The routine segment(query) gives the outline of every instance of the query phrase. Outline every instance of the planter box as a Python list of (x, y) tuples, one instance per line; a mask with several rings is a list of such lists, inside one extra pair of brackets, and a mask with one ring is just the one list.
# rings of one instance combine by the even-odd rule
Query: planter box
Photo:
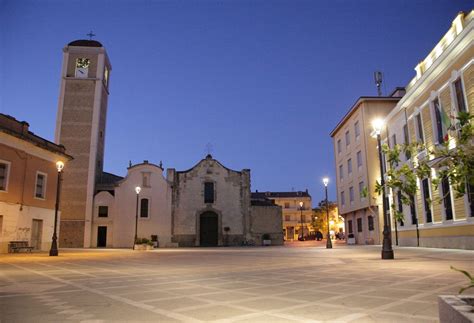
[(458, 295), (444, 295), (438, 297), (439, 317), (441, 323), (470, 323), (474, 322), (474, 295), (468, 295), (464, 296)]
[(153, 250), (154, 247), (147, 244), (135, 244), (134, 249), (135, 250)]
[(270, 246), (271, 244), (271, 240), (263, 240), (263, 246)]
[(347, 244), (350, 245), (355, 245), (356, 241), (355, 242), (355, 238), (348, 238), (347, 240)]

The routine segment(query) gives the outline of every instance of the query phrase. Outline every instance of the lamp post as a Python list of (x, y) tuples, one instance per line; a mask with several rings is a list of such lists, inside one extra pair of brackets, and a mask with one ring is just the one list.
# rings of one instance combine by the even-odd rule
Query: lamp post
[(300, 212), (301, 228), (301, 241), (304, 241), (304, 235), (303, 218), (303, 203), (301, 200), (299, 203), (300, 208)]
[(52, 242), (51, 247), (49, 252), (49, 256), (58, 256), (57, 235), (57, 222), (59, 205), (60, 193), (60, 188), (61, 174), (64, 167), (64, 162), (60, 161), (58, 161), (57, 163), (56, 161), (56, 166), (58, 173), (57, 180), (57, 184), (56, 199), (55, 208), (54, 225), (54, 229), (52, 237)]
[(133, 245), (133, 250), (135, 249), (135, 245), (137, 241), (137, 237), (138, 221), (138, 217), (139, 199), (139, 194), (141, 190), (141, 188), (142, 187), (138, 186), (136, 188), (135, 186), (136, 198), (136, 210), (135, 227), (135, 233)]
[(323, 183), (325, 187), (325, 202), (326, 206), (327, 222), (327, 240), (326, 247), (327, 249), (331, 249), (332, 247), (332, 243), (330, 235), (329, 213), (328, 194), (328, 188), (329, 178), (325, 177), (327, 178), (323, 178)]
[(384, 125), (383, 120), (377, 119), (372, 122), (377, 139), (380, 168), (381, 179), (382, 193), (383, 219), (384, 221), (383, 238), (383, 242), (381, 256), (382, 259), (394, 259), (394, 253), (392, 247), (391, 235), (390, 220), (388, 211), (388, 207), (386, 198), (385, 185), (385, 181), (384, 177), (381, 141), (381, 131)]

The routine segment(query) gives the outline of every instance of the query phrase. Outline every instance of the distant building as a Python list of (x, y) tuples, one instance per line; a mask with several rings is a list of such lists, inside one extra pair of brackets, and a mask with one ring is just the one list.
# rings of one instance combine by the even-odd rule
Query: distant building
[[(283, 224), (282, 227), (285, 240), (298, 240), (298, 237), (302, 235), (302, 231), (305, 237), (315, 230), (311, 227), (312, 220), (312, 202), (311, 197), (307, 190), (304, 191), (288, 192), (258, 192), (252, 193), (252, 198), (266, 198), (274, 201), (274, 203), (282, 208), (282, 220)], [(300, 206), (300, 202), (304, 203), (303, 204), (302, 210)]]
[(57, 175), (56, 162), (61, 161), (67, 164), (65, 169), (67, 173), (68, 162), (72, 157), (67, 155), (64, 148), (36, 135), (29, 130), (29, 124), (23, 121), (21, 122), (8, 115), (0, 114), (0, 253), (8, 252), (8, 245), (10, 241), (25, 241), (36, 250), (49, 250), (53, 233), (57, 183)]
[(380, 197), (375, 194), (375, 184), (380, 178), (380, 172), (377, 145), (376, 140), (371, 136), (372, 130), (372, 120), (377, 117), (381, 118), (387, 116), (394, 108), (404, 93), (403, 89), (398, 88), (390, 95), (386, 97), (360, 97), (331, 133), (333, 139), (336, 174), (334, 181), (337, 187), (337, 199), (339, 212), (345, 219), (345, 227), (346, 237), (353, 233), (357, 244), (381, 244), (381, 234), (383, 227), (383, 222)]
[[(451, 27), (426, 58), (415, 67), (416, 75), (408, 85), (406, 94), (385, 118), (386, 130), (382, 132), (382, 139), (392, 148), (397, 144), (418, 142), (424, 144), (426, 148), (413, 155), (400, 153), (401, 160), (397, 167), (405, 165), (411, 166), (419, 160), (424, 159), (432, 160), (436, 157), (429, 153), (435, 147), (447, 142), (449, 149), (456, 150), (456, 142), (453, 137), (453, 131), (449, 132), (447, 123), (454, 121), (459, 112), (474, 113), (474, 11), (467, 13), (459, 13), (453, 22)], [(404, 216), (404, 221), (397, 223), (399, 244), (405, 246), (417, 246), (432, 247), (474, 249), (474, 186), (468, 185), (464, 196), (456, 197), (452, 186), (448, 178), (442, 178), (439, 185), (434, 185), (430, 180), (439, 176), (439, 169), (434, 162), (431, 171), (431, 178), (417, 179), (418, 190), (412, 204), (404, 206), (400, 192), (389, 192), (389, 200)], [(396, 224), (392, 218), (392, 227)]]

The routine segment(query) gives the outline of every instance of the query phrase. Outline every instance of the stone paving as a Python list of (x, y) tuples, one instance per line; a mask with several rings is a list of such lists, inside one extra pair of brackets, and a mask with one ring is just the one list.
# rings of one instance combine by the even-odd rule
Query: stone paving
[(60, 257), (49, 257), (45, 254), (28, 254), (0, 255), (0, 322), (189, 322), (213, 321), (218, 322), (295, 322), (438, 322), (437, 294), (455, 294), (466, 281), (464, 276), (449, 269), (450, 265), (474, 271), (474, 251), (413, 248), (399, 248), (395, 250), (396, 260), (380, 260), (380, 246), (337, 246), (333, 249), (326, 250), (323, 245), (312, 242), (279, 247), (164, 249), (152, 251), (112, 250), (60, 250)]

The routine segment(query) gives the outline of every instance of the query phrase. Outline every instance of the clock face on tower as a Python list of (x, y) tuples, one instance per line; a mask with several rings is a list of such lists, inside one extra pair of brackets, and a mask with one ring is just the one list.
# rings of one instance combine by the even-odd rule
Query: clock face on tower
[(78, 58), (76, 59), (75, 76), (77, 78), (87, 78), (88, 76), (88, 70), (90, 63), (90, 59), (86, 58)]

